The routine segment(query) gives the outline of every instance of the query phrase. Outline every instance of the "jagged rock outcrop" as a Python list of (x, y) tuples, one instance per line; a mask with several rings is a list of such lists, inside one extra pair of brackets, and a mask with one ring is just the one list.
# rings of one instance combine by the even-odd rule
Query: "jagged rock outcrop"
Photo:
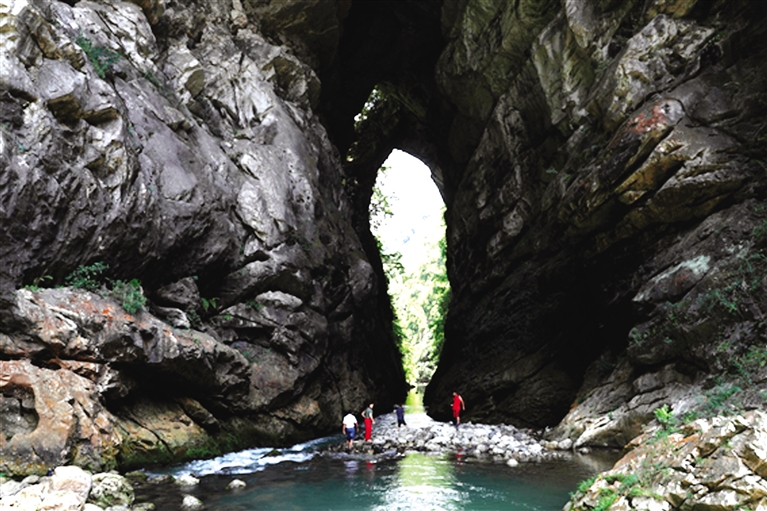
[[(251, 443), (286, 443), (336, 430), (339, 417), (373, 398), (386, 407), (402, 399), (407, 388), (387, 318), (391, 314), (379, 279), (354, 230), (339, 157), (313, 110), (319, 101), (320, 83), (308, 55), (267, 40), (260, 34), (285, 14), (227, 2), (183, 5), (161, 2), (16, 2), (0, 3), (0, 323), (3, 419), (0, 423), (1, 471), (43, 473), (52, 466), (72, 462), (93, 467), (137, 464), (208, 455)], [(150, 301), (134, 315), (107, 291), (133, 279)], [(323, 16), (312, 52), (324, 59), (339, 36), (324, 32), (324, 22), (340, 24), (344, 9)], [(67, 284), (96, 289), (104, 298), (82, 291), (39, 288)], [(71, 277), (79, 270), (93, 282)]]
[(766, 504), (767, 492), (765, 443), (767, 439), (767, 415), (760, 411), (752, 411), (739, 416), (696, 421), (678, 428), (658, 427), (650, 428), (627, 447), (629, 451), (612, 469), (584, 483), (563, 510), (567, 511), (601, 509), (629, 510), (714, 509), (725, 511), (745, 508), (760, 509)]

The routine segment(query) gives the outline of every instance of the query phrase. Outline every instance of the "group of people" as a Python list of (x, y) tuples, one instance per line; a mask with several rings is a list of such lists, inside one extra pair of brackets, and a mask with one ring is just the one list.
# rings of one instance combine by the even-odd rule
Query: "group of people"
[[(351, 449), (357, 432), (358, 422), (354, 414), (347, 413), (342, 422), (342, 432), (346, 438), (347, 448)], [(365, 441), (370, 442), (372, 433), (372, 425), (375, 423), (373, 409), (375, 404), (371, 403), (361, 414), (364, 421), (365, 433)], [(462, 398), (457, 392), (453, 392), (452, 405), (452, 410), (453, 418), (456, 428), (460, 423), (460, 417), (461, 411), (465, 410), (465, 404)], [(398, 403), (395, 407), (398, 429), (402, 426), (407, 427), (404, 416), (404, 406)]]
[[(355, 437), (358, 424), (356, 417), (352, 413), (348, 413), (343, 419), (342, 424), (342, 431), (346, 438), (347, 442), (347, 448), (351, 448)], [(365, 426), (365, 441), (370, 441), (372, 433), (372, 424), (375, 422), (373, 412), (374, 403), (370, 403), (366, 409), (361, 414), (363, 418)]]

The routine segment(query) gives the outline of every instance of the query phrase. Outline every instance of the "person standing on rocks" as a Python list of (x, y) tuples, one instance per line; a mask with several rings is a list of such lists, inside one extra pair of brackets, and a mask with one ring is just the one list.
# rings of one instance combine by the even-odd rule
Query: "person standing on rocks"
[(395, 406), (395, 410), (397, 418), (397, 425), (398, 429), (402, 426), (408, 427), (404, 419), (404, 409), (403, 405), (399, 404)]
[(356, 417), (352, 413), (348, 413), (343, 419), (342, 424), (342, 432), (345, 436), (347, 441), (347, 448), (350, 449), (352, 448), (358, 423)]
[(465, 404), (463, 399), (458, 393), (454, 391), (452, 401), (452, 408), (453, 416), (456, 427), (460, 424), (460, 414), (462, 410), (465, 410)]
[(374, 404), (372, 403), (362, 412), (362, 416), (364, 420), (365, 430), (365, 441), (370, 441), (372, 432), (372, 424), (375, 422), (373, 416), (373, 410)]

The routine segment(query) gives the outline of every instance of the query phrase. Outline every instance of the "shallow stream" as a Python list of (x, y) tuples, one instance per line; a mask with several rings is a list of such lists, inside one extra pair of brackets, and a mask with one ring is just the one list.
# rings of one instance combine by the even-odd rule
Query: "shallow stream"
[[(456, 454), (437, 455), (415, 452), (404, 454), (378, 455), (331, 453), (322, 449), (330, 443), (343, 443), (343, 438), (339, 435), (284, 449), (274, 457), (272, 449), (254, 449), (226, 455), (212, 460), (198, 461), (156, 472), (177, 475), (192, 474), (201, 479), (199, 485), (187, 487), (166, 484), (142, 486), (137, 492), (137, 500), (154, 502), (158, 511), (180, 511), (183, 494), (194, 495), (204, 503), (207, 510), (226, 511), (264, 510), (359, 511), (371, 510), (464, 511), (483, 510), (560, 511), (581, 481), (610, 468), (616, 459), (615, 453), (573, 454), (569, 459), (534, 463), (522, 463), (512, 468), (503, 462), (479, 461)], [(430, 420), (421, 410), (409, 409), (408, 422), (412, 427)], [(234, 478), (244, 481), (248, 486), (238, 490), (224, 489)]]

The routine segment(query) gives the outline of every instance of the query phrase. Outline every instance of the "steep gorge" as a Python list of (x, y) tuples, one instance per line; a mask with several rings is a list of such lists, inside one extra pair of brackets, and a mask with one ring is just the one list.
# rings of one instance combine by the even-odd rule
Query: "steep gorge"
[[(3, 75), (0, 84), (0, 327), (2, 407), (0, 446), (5, 472), (34, 472), (62, 462), (124, 466), (204, 455), (255, 443), (289, 442), (335, 430), (342, 414), (374, 398), (382, 409), (403, 397), (406, 387), (391, 333), (391, 313), (377, 246), (369, 231), (367, 209), (377, 170), (393, 148), (406, 150), (429, 165), (447, 206), (448, 270), (453, 290), (441, 362), (424, 398), (433, 416), (446, 419), (449, 392), (462, 391), (469, 419), (556, 428), (551, 434), (584, 445), (624, 445), (660, 404), (669, 403), (680, 413), (705, 407), (709, 393), (741, 381), (739, 407), (762, 405), (766, 269), (765, 128), (767, 65), (762, 2), (697, 0), (546, 0), (270, 1), (162, 2), (8, 0), (0, 6)], [(112, 298), (76, 289), (42, 289), (95, 262), (105, 262), (110, 280), (139, 279), (150, 301), (145, 311), (129, 315)], [(354, 118), (376, 85), (384, 97), (355, 128)]]

